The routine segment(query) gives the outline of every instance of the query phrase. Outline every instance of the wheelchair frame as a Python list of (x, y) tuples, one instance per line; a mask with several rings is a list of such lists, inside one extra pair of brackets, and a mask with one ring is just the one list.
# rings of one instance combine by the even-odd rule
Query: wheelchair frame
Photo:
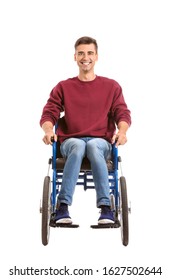
[[(112, 166), (111, 170), (108, 169), (109, 182), (110, 190), (110, 194), (111, 208), (114, 213), (115, 221), (114, 223), (105, 225), (91, 225), (91, 228), (95, 229), (100, 228), (121, 228), (121, 238), (123, 246), (127, 246), (129, 242), (129, 225), (128, 216), (130, 209), (128, 206), (127, 191), (126, 180), (122, 173), (122, 168), (120, 168), (121, 172), (121, 176), (119, 178), (119, 165), (121, 165), (121, 158), (118, 154), (118, 149), (114, 143), (112, 146)], [(50, 231), (50, 227), (64, 227), (75, 228), (79, 226), (74, 224), (57, 224), (55, 221), (55, 211), (57, 207), (57, 197), (59, 193), (60, 187), (62, 180), (63, 170), (59, 170), (57, 167), (57, 142), (53, 142), (52, 149), (52, 156), (48, 162), (49, 166), (47, 175), (44, 179), (42, 199), (42, 203), (40, 207), (40, 212), (42, 215), (42, 221), (41, 230), (42, 244), (46, 246), (49, 242)], [(86, 170), (81, 170), (79, 176), (78, 180), (76, 185), (83, 185), (85, 190), (95, 188), (94, 185), (88, 185), (93, 183), (92, 175), (92, 171)], [(52, 181), (49, 175), (51, 164), (52, 166)], [(79, 179), (82, 181), (80, 183)]]

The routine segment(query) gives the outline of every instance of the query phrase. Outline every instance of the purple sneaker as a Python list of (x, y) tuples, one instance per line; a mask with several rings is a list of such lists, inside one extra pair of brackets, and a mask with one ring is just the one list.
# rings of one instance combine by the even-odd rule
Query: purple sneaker
[(60, 208), (56, 210), (56, 218), (55, 216), (56, 223), (72, 224), (72, 221), (70, 215), (69, 217), (68, 205), (63, 203), (60, 203), (62, 204), (58, 207)]
[(107, 224), (114, 223), (114, 218), (113, 211), (111, 211), (110, 206), (101, 206), (101, 214), (98, 220), (98, 224)]

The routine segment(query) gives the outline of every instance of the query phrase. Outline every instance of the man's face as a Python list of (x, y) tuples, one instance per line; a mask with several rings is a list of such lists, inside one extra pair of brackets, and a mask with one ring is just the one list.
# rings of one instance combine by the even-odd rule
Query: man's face
[(80, 71), (86, 72), (90, 72), (90, 70), (93, 70), (95, 63), (98, 59), (98, 54), (96, 53), (96, 49), (94, 44), (80, 44), (76, 49), (74, 56), (75, 61), (76, 61), (78, 66), (79, 66)]

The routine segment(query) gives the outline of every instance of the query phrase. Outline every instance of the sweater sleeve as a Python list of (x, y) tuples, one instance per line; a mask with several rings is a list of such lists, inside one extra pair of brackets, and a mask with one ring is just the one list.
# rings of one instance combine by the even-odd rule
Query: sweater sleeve
[(62, 112), (64, 111), (63, 100), (62, 89), (59, 83), (51, 92), (46, 104), (43, 109), (40, 121), (40, 125), (41, 127), (43, 123), (47, 121), (49, 121), (54, 125), (57, 123), (60, 116), (60, 112)]
[(111, 116), (113, 120), (116, 124), (117, 126), (120, 121), (124, 121), (128, 123), (129, 127), (131, 124), (131, 113), (129, 109), (128, 108), (126, 103), (122, 92), (122, 89), (119, 85), (115, 91), (112, 104), (111, 111)]

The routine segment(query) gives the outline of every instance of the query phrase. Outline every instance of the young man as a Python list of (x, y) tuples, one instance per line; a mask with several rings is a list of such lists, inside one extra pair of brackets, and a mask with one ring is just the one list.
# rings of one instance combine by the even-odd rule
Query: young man
[[(74, 58), (79, 68), (79, 75), (60, 82), (54, 87), (45, 106), (44, 106), (40, 122), (45, 134), (43, 140), (45, 144), (52, 144), (51, 139), (53, 136), (55, 141), (59, 140), (61, 144), (61, 153), (67, 160), (64, 169), (61, 189), (58, 198), (60, 205), (58, 210), (56, 210), (56, 223), (72, 223), (68, 210), (68, 205), (71, 205), (76, 183), (77, 182), (82, 161), (84, 156), (87, 156), (90, 161), (95, 185), (97, 201), (96, 203), (98, 208), (101, 208), (101, 214), (98, 220), (98, 224), (114, 223), (113, 213), (110, 208), (108, 173), (106, 161), (111, 155), (111, 145), (116, 141), (116, 146), (125, 144), (127, 140), (126, 133), (131, 123), (130, 112), (125, 102), (120, 85), (114, 80), (95, 75), (94, 68), (95, 64), (98, 59), (98, 46), (96, 40), (90, 37), (82, 37), (77, 40), (75, 44), (75, 51)], [(57, 136), (54, 134), (53, 127), (58, 122)], [(64, 112), (64, 117), (60, 119), (60, 112)]]

